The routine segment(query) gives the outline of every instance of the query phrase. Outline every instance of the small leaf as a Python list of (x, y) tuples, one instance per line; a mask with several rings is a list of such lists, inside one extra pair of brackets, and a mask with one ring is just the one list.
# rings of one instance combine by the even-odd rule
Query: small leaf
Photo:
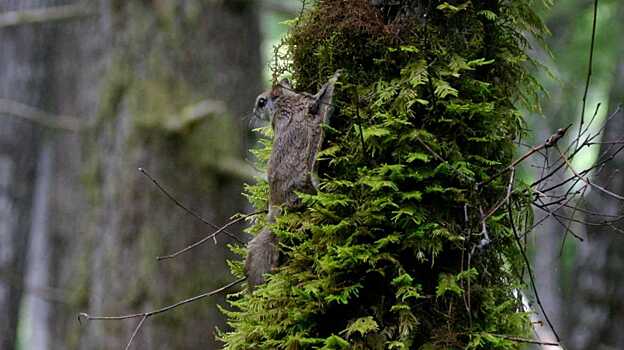
[(321, 349), (322, 350), (340, 350), (349, 348), (350, 345), (349, 342), (339, 336), (333, 335), (327, 338), (326, 339), (324, 345)]
[(454, 275), (444, 273), (446, 274), (441, 274), (436, 289), (436, 297), (440, 297), (450, 292), (459, 295), (461, 295), (463, 292), (462, 288), (458, 284)]
[(436, 9), (449, 13), (455, 13), (466, 9), (471, 3), (471, 1), (468, 1), (464, 3), (456, 6), (452, 5), (447, 2), (445, 2), (437, 6)]
[(448, 96), (452, 96), (456, 97), (458, 96), (458, 92), (455, 88), (451, 87), (449, 83), (446, 81), (438, 79), (434, 79), (434, 84), (435, 90), (434, 92), (437, 97), (443, 99), (447, 97)]
[(370, 332), (375, 332), (379, 330), (379, 326), (372, 316), (365, 317), (359, 318), (352, 322), (342, 333), (346, 333), (347, 337), (351, 337), (350, 336), (355, 333), (359, 333), (362, 337), (363, 336)]
[(495, 13), (489, 10), (484, 10), (477, 12), (477, 16), (478, 15), (482, 16), (491, 21), (495, 21), (498, 17), (499, 16)]

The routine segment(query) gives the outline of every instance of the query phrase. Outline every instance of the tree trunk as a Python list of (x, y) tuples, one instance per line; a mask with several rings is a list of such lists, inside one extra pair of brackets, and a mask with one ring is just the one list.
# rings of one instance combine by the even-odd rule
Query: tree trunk
[[(74, 117), (80, 124), (79, 132), (46, 132), (45, 151), (38, 159), (50, 157), (40, 174), (38, 189), (50, 187), (39, 203), (47, 204), (47, 227), (32, 230), (39, 235), (30, 248), (29, 269), (37, 299), (31, 299), (27, 304), (50, 312), (28, 312), (27, 326), (48, 324), (49, 338), (27, 330), (26, 347), (47, 343), (51, 349), (100, 349), (123, 348), (138, 320), (111, 322), (93, 322), (77, 327), (76, 316), (81, 311), (97, 314), (121, 314), (148, 310), (221, 286), (231, 280), (224, 259), (228, 257), (225, 236), (175, 260), (157, 263), (155, 257), (181, 248), (214, 231), (175, 206), (136, 170), (143, 166), (184, 203), (218, 225), (243, 208), (240, 184), (250, 176), (243, 161), (247, 135), (245, 118), (261, 85), (260, 39), (255, 2), (241, 1), (214, 2), (194, 0), (174, 2), (113, 1), (89, 1), (95, 14), (52, 24), (20, 26), (2, 31), (0, 35), (11, 35), (1, 55), (12, 59), (13, 64), (2, 64), (2, 97), (16, 99), (55, 114)], [(33, 137), (35, 128), (31, 123), (2, 119), (3, 123), (12, 122), (13, 133), (2, 125), (2, 159), (0, 177), (2, 184), (1, 238), (24, 239), (29, 230), (29, 218), (16, 216), (16, 197), (22, 206), (30, 207), (39, 141)], [(148, 320), (135, 340), (136, 347), (155, 349), (215, 349), (214, 326), (225, 327), (216, 305), (224, 300), (222, 296)], [(5, 261), (13, 277), (21, 276), (20, 262), (5, 260), (24, 256), (25, 241), (18, 246), (0, 243), (0, 249), (13, 249), (2, 257), (2, 286), (18, 292), (21, 281), (4, 282)], [(12, 293), (8, 305), (13, 307), (8, 327), (15, 329), (18, 302)], [(46, 29), (46, 39), (33, 33), (40, 27)], [(40, 59), (42, 47), (49, 49), (44, 63)], [(26, 89), (44, 84), (48, 90)], [(28, 100), (16, 94), (20, 91), (28, 92)], [(45, 105), (38, 96), (45, 93)], [(6, 307), (0, 297), (0, 311)], [(31, 72), (26, 76), (16, 76), (21, 72)], [(28, 41), (27, 49), (18, 45)], [(53, 303), (45, 305), (40, 297)], [(42, 268), (49, 274), (39, 275)]]
[[(35, 185), (37, 153), (41, 144), (41, 133), (37, 126), (2, 109), (0, 117), (0, 315), (0, 349), (13, 349), (15, 345), (20, 302), (24, 291), (25, 260), (28, 240), (31, 229), (32, 205)], [(0, 53), (0, 98), (27, 104), (41, 106), (47, 103), (46, 91), (48, 82), (45, 70), (47, 55), (49, 47), (48, 26), (16, 27), (0, 28), (0, 42), (2, 46)], [(52, 1), (5, 1), (0, 4), (0, 12), (15, 11), (53, 3)]]
[(238, 294), (231, 299), (233, 310), (227, 312), (234, 330), (222, 334), (228, 350), (289, 348), (366, 349), (519, 348), (518, 337), (527, 337), (530, 325), (517, 299), (526, 257), (519, 237), (530, 217), (528, 191), (513, 191), (513, 171), (508, 171), (523, 120), (513, 102), (528, 97), (527, 106), (535, 108), (528, 95), (535, 90), (517, 59), (524, 56), (523, 31), (533, 31), (540, 37), (543, 29), (528, 0), (468, 2), (327, 0), (315, 2), (294, 24), (287, 39), (289, 62), (276, 62), (274, 75), (291, 72), (295, 92), (315, 93), (338, 70), (342, 71), (332, 106), (335, 110), (330, 127), (324, 128), (324, 148), (315, 160), (316, 148), (308, 145), (307, 154), (287, 154), (298, 141), (287, 138), (297, 132), (312, 135), (318, 131), (305, 121), (319, 118), (314, 108), (306, 108), (306, 97), (274, 89), (267, 104), (272, 120), (274, 137), (269, 164), (278, 164), (280, 175), (249, 189), (249, 196), (258, 209), (265, 209), (267, 202), (293, 195), (282, 191), (306, 192), (304, 180), (285, 189), (276, 186), (274, 180), (306, 178), (305, 167), (285, 166), (293, 157), (311, 157), (321, 179), (317, 193), (301, 195), (301, 207), (289, 206), (275, 219), (259, 220), (254, 232), (272, 232), (279, 243), (280, 263), (253, 292)]
[[(624, 272), (622, 268), (624, 261), (624, 237), (622, 233), (624, 227), (620, 221), (614, 223), (613, 228), (606, 226), (586, 226), (587, 241), (580, 245), (575, 267), (575, 276), (572, 296), (574, 312), (569, 319), (569, 348), (575, 350), (586, 350), (593, 349), (600, 350), (624, 348), (624, 334), (621, 329), (624, 321)], [(624, 177), (620, 174), (624, 166), (624, 154), (620, 153), (602, 169), (593, 180), (595, 184), (620, 195), (624, 195)], [(588, 209), (610, 216), (603, 218), (609, 220), (614, 216), (622, 214), (622, 201), (600, 192), (593, 188), (587, 196)], [(613, 111), (624, 102), (624, 52), (620, 51), (609, 98), (609, 111)], [(602, 141), (621, 141), (624, 130), (624, 124), (621, 114), (607, 122)], [(608, 144), (602, 144), (599, 154), (611, 155), (620, 146), (613, 147)], [(601, 221), (588, 214), (584, 219), (590, 222)], [(624, 6), (620, 6), (620, 15), (624, 13)]]
[[(96, 123), (86, 156), (88, 164), (86, 179), (93, 211), (89, 212), (91, 225), (86, 233), (92, 239), (90, 269), (83, 277), (89, 279), (88, 309), (91, 314), (116, 314), (148, 310), (219, 287), (233, 279), (226, 271), (226, 238), (220, 236), (218, 245), (210, 244), (199, 248), (173, 261), (156, 262), (155, 257), (181, 248), (214, 230), (177, 208), (136, 171), (139, 166), (149, 171), (182, 202), (218, 225), (242, 209), (241, 180), (221, 167), (230, 160), (242, 158), (245, 133), (241, 116), (248, 110), (260, 86), (259, 41), (256, 9), (252, 2), (238, 1), (216, 4), (201, 1), (159, 2), (149, 3), (134, 1), (127, 3), (112, 3), (110, 16), (112, 32), (106, 78), (101, 87)], [(214, 327), (225, 323), (216, 306), (224, 301), (223, 296), (217, 296), (197, 305), (149, 319), (135, 341), (143, 347), (153, 349), (196, 349), (215, 348)], [(81, 348), (123, 348), (139, 319), (120, 322), (89, 323), (89, 336), (81, 341)], [(205, 100), (212, 110), (192, 119), (185, 108)]]

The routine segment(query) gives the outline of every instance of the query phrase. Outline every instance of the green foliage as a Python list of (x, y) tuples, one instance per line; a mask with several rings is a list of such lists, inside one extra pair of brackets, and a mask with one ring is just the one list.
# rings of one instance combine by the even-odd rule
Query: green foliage
[[(485, 186), (477, 186), (511, 162), (516, 138), (522, 134), (523, 121), (516, 107), (519, 103), (535, 109), (534, 93), (538, 87), (526, 71), (526, 40), (522, 34), (528, 32), (538, 36), (546, 31), (532, 11), (533, 1), (434, 1), (426, 18), (413, 11), (385, 15), (364, 0), (327, 0), (318, 2), (293, 26), (287, 41), (291, 63), (287, 66), (300, 90), (312, 92), (339, 68), (344, 70), (336, 101), (337, 111), (331, 126), (326, 128), (326, 145), (320, 155), (321, 190), (315, 194), (301, 194), (305, 209), (292, 210), (279, 217), (273, 229), (279, 238), (283, 262), (267, 283), (253, 291), (230, 295), (230, 309), (224, 310), (232, 330), (221, 334), (226, 349), (516, 349), (519, 344), (494, 334), (524, 336), (530, 326), (513, 292), (522, 285), (518, 273), (522, 264), (510, 227), (509, 217), (501, 210), (485, 220), (491, 243), (483, 249), (475, 248), (484, 237), (481, 215), (505, 197), (508, 177), (495, 178)], [(249, 199), (259, 209), (266, 205), (267, 184), (262, 182), (247, 188)], [(527, 217), (527, 198), (513, 195), (515, 218)], [(265, 160), (271, 147), (269, 141), (256, 154)], [(265, 224), (262, 220), (250, 232), (256, 232)], [(242, 270), (236, 267), (232, 270), (240, 275)]]

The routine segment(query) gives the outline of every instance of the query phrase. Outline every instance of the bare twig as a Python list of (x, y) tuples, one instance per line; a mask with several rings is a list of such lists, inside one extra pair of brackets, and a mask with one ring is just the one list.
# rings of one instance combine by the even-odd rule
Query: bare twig
[(79, 131), (87, 125), (78, 118), (68, 116), (54, 115), (36, 108), (13, 100), (0, 98), (0, 115), (7, 115), (16, 117), (50, 128), (73, 132)]
[(79, 313), (79, 320), (82, 319), (89, 321), (98, 320), (96, 321), (118, 320), (122, 320), (142, 317), (146, 318), (166, 312), (189, 303), (217, 294), (241, 283), (247, 279), (244, 277), (227, 284), (217, 289), (192, 297), (158, 309), (147, 312), (123, 315), (119, 316), (92, 316), (87, 313)]
[(564, 159), (566, 163), (568, 168), (575, 176), (579, 178), (589, 186), (596, 189), (605, 194), (612, 197), (622, 201), (624, 201), (624, 197), (606, 189), (592, 182), (588, 179), (578, 174), (569, 161), (557, 146), (558, 153), (559, 152), (560, 153), (562, 158)]
[(579, 129), (579, 135), (578, 139), (580, 139), (581, 133), (584, 123), (585, 112), (588, 93), (591, 80), (593, 63), (593, 59), (595, 43), (596, 30), (597, 22), (598, 4), (599, 0), (595, 0), (594, 3), (593, 17), (592, 26), (592, 31), (590, 47), (589, 55), (588, 70), (582, 101), (582, 105), (581, 118)]
[[(163, 187), (162, 187), (158, 181), (154, 178), (143, 168), (138, 168), (139, 171), (152, 181), (153, 184), (169, 199), (177, 206), (183, 210), (203, 223), (217, 230), (221, 229), (220, 227), (208, 221), (195, 212), (184, 205), (171, 194)], [(222, 231), (230, 237), (242, 243), (243, 242), (230, 232), (226, 230)]]
[(554, 346), (561, 347), (561, 344), (558, 342), (550, 342), (537, 340), (526, 338), (508, 335), (499, 334), (491, 333), (487, 333), (487, 334), (504, 339), (522, 343), (534, 344), (539, 345)]
[(139, 331), (148, 316), (143, 316), (133, 332), (125, 348), (125, 350), (129, 350), (132, 343)]
[(78, 19), (96, 15), (98, 14), (98, 10), (82, 3), (68, 5), (56, 6), (16, 11), (11, 11), (0, 13), (0, 28), (31, 24)]
[(547, 209), (546, 209), (542, 206), (535, 203), (533, 203), (533, 205), (540, 209), (544, 211), (548, 214), (547, 217), (549, 216), (554, 218), (560, 225), (570, 233), (577, 239), (582, 242), (585, 240), (579, 235), (573, 231), (565, 224), (560, 220), (560, 215), (556, 214), (555, 211), (551, 211)]
[(500, 201), (493, 207), (487, 211), (488, 212), (484, 215), (482, 211), (481, 213), (482, 217), (481, 219), (481, 223), (485, 225), (486, 220), (490, 217), (503, 205), (510, 199), (512, 192), (515, 173), (515, 169), (516, 168), (512, 169), (505, 197)]
[(360, 100), (358, 91), (357, 86), (354, 86), (355, 94), (355, 98), (356, 114), (359, 131), (360, 136), (360, 140), (362, 149), (362, 153), (364, 157), (367, 162), (369, 161), (367, 152), (366, 151), (364, 136), (363, 134), (362, 119), (360, 115), (359, 104), (360, 104)]
[(205, 237), (199, 241), (196, 242), (174, 253), (168, 255), (162, 256), (157, 257), (157, 260), (163, 260), (175, 258), (179, 255), (184, 253), (202, 244), (211, 239), (213, 239), (219, 234), (225, 230), (226, 228), (246, 219), (253, 216), (265, 213), (267, 212), (267, 210), (258, 211), (253, 213), (241, 216), (229, 222), (210, 235)]
[(490, 183), (497, 178), (507, 172), (515, 168), (518, 164), (522, 162), (534, 154), (544, 149), (548, 149), (557, 143), (566, 133), (572, 124), (571, 124), (566, 127), (558, 129), (557, 132), (552, 135), (542, 144), (533, 147), (521, 157), (514, 161), (508, 166), (498, 172), (487, 180), (477, 184), (477, 188), (481, 188), (481, 187)]
[[(577, 142), (573, 141), (568, 148), (565, 153), (567, 154), (568, 150), (573, 146), (571, 145), (576, 145), (574, 150), (572, 152), (568, 157), (568, 159), (573, 159), (575, 155), (579, 153), (584, 147), (588, 147), (591, 142), (596, 138), (601, 135), (610, 120), (616, 116), (622, 109), (622, 105), (618, 105), (616, 109), (609, 115), (601, 128), (595, 133), (586, 137), (583, 143), (579, 146)], [(541, 177), (532, 183), (529, 187), (536, 187), (550, 178), (560, 171), (559, 170), (565, 166), (565, 162), (560, 162), (557, 166), (553, 165), (553, 169), (546, 175)], [(545, 192), (548, 190), (543, 190), (541, 191)]]
[[(611, 144), (607, 151), (605, 151), (601, 157), (608, 154), (608, 156), (598, 161), (593, 165), (586, 169), (582, 171), (578, 172), (578, 174), (584, 176), (595, 169), (602, 168), (605, 164), (614, 159), (616, 155), (617, 155), (624, 150), (624, 139), (621, 139), (621, 141)], [(579, 177), (574, 174), (565, 180), (551, 186), (552, 187), (540, 190), (543, 192), (548, 192), (565, 185), (569, 182), (575, 180), (577, 182), (581, 181)], [(611, 153), (610, 152), (611, 148), (616, 145), (620, 145), (617, 149)], [(562, 167), (566, 165), (566, 163), (562, 161)], [(571, 160), (571, 156), (567, 158)], [(574, 188), (573, 184), (570, 188)], [(539, 179), (538, 182), (542, 182)], [(533, 183), (531, 186), (533, 187)]]
[(529, 276), (530, 284), (535, 295), (536, 300), (544, 318), (548, 324), (551, 330), (555, 336), (557, 342), (560, 342), (560, 338), (548, 316), (544, 308), (537, 290), (530, 262), (523, 246), (516, 228), (513, 216), (511, 204), (508, 204), (508, 214), (511, 228), (513, 233), (519, 250), (523, 258)]
[(144, 323), (149, 317), (163, 313), (184, 305), (210, 296), (215, 295), (239, 284), (246, 280), (246, 276), (212, 291), (208, 292), (186, 299), (180, 301), (174, 304), (163, 307), (162, 308), (147, 312), (117, 316), (92, 316), (87, 313), (81, 313), (77, 316), (80, 323), (82, 319), (89, 321), (112, 321), (136, 318), (141, 318), (138, 324), (135, 328), (125, 348), (125, 350), (129, 349), (133, 341), (140, 330)]

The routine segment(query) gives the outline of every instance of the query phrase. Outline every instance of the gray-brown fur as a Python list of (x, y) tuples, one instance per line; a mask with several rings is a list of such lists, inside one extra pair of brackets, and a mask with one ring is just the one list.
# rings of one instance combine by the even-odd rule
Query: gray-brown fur
[[(250, 287), (264, 283), (264, 274), (270, 272), (278, 266), (278, 261), (279, 257), (277, 245), (277, 239), (269, 227), (264, 227), (258, 235), (248, 243), (248, 252), (245, 263), (245, 269), (248, 283)], [(270, 211), (268, 217), (268, 223), (274, 223), (274, 211)]]
[[(273, 146), (268, 165), (267, 174), (269, 185), (269, 209), (268, 222), (273, 223), (282, 206), (293, 208), (301, 204), (295, 192), (314, 193), (318, 185), (316, 178), (317, 156), (324, 139), (322, 124), (328, 123), (333, 109), (331, 104), (339, 71), (320, 90), (316, 95), (293, 92), (287, 81), (283, 81), (271, 90), (258, 96), (253, 112), (259, 119), (270, 120), (274, 134)], [(248, 245), (248, 253), (245, 265), (249, 285), (253, 287), (264, 282), (263, 275), (277, 268), (279, 255), (277, 238), (267, 226)]]

